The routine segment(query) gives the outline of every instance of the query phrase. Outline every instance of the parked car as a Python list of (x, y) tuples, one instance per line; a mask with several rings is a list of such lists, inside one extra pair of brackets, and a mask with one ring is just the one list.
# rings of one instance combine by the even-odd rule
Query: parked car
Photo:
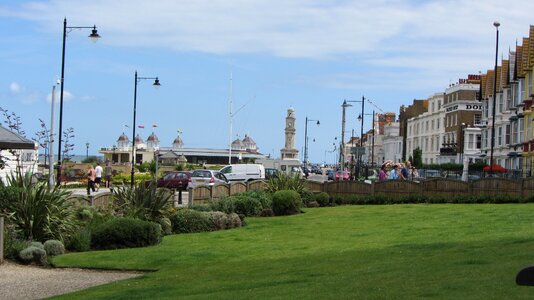
[(220, 171), (230, 181), (243, 181), (260, 180), (265, 179), (265, 167), (260, 164), (235, 164), (231, 165), (224, 166)]
[(314, 166), (311, 166), (311, 172), (315, 174), (322, 174), (322, 172), (320, 168), (316, 165), (312, 165)]
[(310, 170), (305, 166), (302, 167), (302, 172), (303, 172), (305, 177), (307, 178), (309, 176), (310, 172)]
[(335, 174), (335, 180), (338, 181), (348, 181), (350, 178), (350, 173), (347, 171), (337, 171)]
[(332, 169), (328, 169), (326, 172), (327, 178), (327, 180), (332, 180), (332, 182), (335, 178), (334, 171)]
[(173, 171), (168, 173), (161, 178), (157, 180), (157, 187), (163, 187), (171, 189), (177, 189), (181, 188), (183, 190), (187, 190), (188, 186), (191, 181), (191, 177), (192, 173), (187, 171)]
[(209, 185), (211, 186), (215, 184), (225, 184), (229, 182), (225, 175), (218, 171), (208, 170), (194, 170), (191, 176), (191, 188), (200, 185)]
[(277, 169), (273, 168), (265, 168), (265, 177), (266, 179), (275, 178), (279, 176), (279, 171)]

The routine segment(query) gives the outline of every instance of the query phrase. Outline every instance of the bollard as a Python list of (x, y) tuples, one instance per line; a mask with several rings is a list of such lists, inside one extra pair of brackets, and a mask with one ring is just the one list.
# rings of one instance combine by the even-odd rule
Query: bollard
[(189, 187), (188, 190), (188, 207), (192, 207), (193, 203), (193, 188)]
[(183, 188), (181, 180), (178, 185), (178, 203), (179, 205), (183, 204), (182, 201), (182, 192)]
[(2, 264), (4, 260), (4, 217), (0, 217), (0, 264)]

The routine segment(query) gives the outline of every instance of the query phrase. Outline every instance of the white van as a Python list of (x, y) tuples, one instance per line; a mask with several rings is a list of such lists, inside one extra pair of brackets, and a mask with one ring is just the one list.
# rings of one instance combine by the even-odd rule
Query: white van
[(222, 168), (220, 172), (224, 174), (229, 181), (242, 181), (261, 180), (265, 179), (265, 169), (263, 165), (257, 164), (235, 164), (233, 165), (229, 165)]
[(298, 174), (303, 178), (304, 174), (301, 167), (301, 162), (297, 159), (270, 159), (257, 159), (256, 162), (262, 165), (266, 168), (275, 169), (281, 172), (291, 175)]

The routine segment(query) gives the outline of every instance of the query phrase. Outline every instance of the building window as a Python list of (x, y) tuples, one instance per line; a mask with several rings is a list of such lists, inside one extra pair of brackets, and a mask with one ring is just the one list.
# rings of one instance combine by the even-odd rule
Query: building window
[(476, 149), (481, 149), (482, 142), (481, 139), (482, 141), (482, 136), (480, 135), (476, 135)]
[(468, 137), (468, 145), (467, 149), (470, 149), (471, 150), (475, 148), (474, 142), (474, 138), (473, 134), (469, 134)]
[(498, 129), (497, 142), (497, 146), (503, 145), (502, 144), (502, 126), (499, 126)]
[(481, 114), (475, 114), (474, 117), (474, 125), (481, 125)]
[(441, 102), (442, 101), (438, 100), (438, 110), (441, 109)]
[(512, 90), (511, 89), (507, 89), (506, 92), (506, 109), (509, 110), (514, 106), (512, 96)]
[(433, 132), (434, 128), (434, 120), (431, 120), (431, 129)]
[(524, 124), (524, 118), (522, 118), (518, 120), (519, 122), (519, 126), (518, 139), (519, 137), (518, 143), (521, 143), (523, 140)]
[(506, 144), (510, 144), (511, 127), (510, 124), (506, 124), (505, 143)]
[(501, 113), (504, 111), (504, 106), (503, 108), (504, 102), (503, 98), (503, 94), (502, 92), (498, 94), (498, 112)]
[(517, 121), (512, 123), (512, 134), (511, 132), (512, 140), (512, 144), (517, 144), (518, 142), (518, 135), (517, 137), (518, 131), (518, 123)]

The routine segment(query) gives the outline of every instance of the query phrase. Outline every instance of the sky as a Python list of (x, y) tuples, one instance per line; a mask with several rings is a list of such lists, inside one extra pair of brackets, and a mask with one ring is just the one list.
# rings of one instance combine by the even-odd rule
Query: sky
[[(159, 77), (162, 87), (154, 89), (151, 80), (140, 80), (137, 86), (137, 124), (146, 126), (137, 130), (145, 140), (154, 130), (164, 148), (170, 146), (180, 130), (185, 147), (227, 149), (230, 137), (229, 98), (233, 104), (232, 140), (249, 135), (255, 140), (262, 153), (277, 157), (284, 146), (284, 131), (287, 109), (293, 106), (297, 118), (296, 148), (303, 153), (305, 118), (321, 121), (308, 123), (309, 157), (310, 162), (334, 163), (333, 143), (341, 134), (341, 105), (344, 100), (359, 100), (364, 96), (374, 104), (366, 103), (366, 114), (371, 114), (372, 110), (398, 113), (400, 105), (410, 105), (414, 99), (425, 99), (470, 74), (484, 73), (494, 65), (496, 32), (492, 22), (500, 21), (499, 57), (507, 58), (508, 51), (528, 35), (530, 24), (534, 24), (534, 1), (374, 0), (346, 0), (326, 1), (304, 0), (155, 0), (151, 1), (131, 0), (104, 1), (58, 0), (29, 1), (2, 0), (0, 4), (0, 63), (0, 107), (19, 116), (27, 137), (32, 139), (41, 128), (39, 118), (50, 125), (52, 88), (61, 74), (61, 52), (64, 17), (70, 27), (86, 27), (96, 25), (101, 38), (96, 44), (88, 39), (91, 29), (73, 29), (67, 34), (64, 84), (63, 129), (74, 128), (74, 154), (84, 155), (89, 142), (89, 155), (97, 155), (100, 147), (112, 147), (123, 130), (132, 139), (134, 76), (136, 70), (140, 77)], [(347, 108), (346, 141), (353, 130), (358, 136), (360, 104), (354, 103), (355, 107)], [(365, 115), (364, 132), (371, 128), (371, 118)], [(56, 100), (55, 129), (58, 129), (59, 105)]]

